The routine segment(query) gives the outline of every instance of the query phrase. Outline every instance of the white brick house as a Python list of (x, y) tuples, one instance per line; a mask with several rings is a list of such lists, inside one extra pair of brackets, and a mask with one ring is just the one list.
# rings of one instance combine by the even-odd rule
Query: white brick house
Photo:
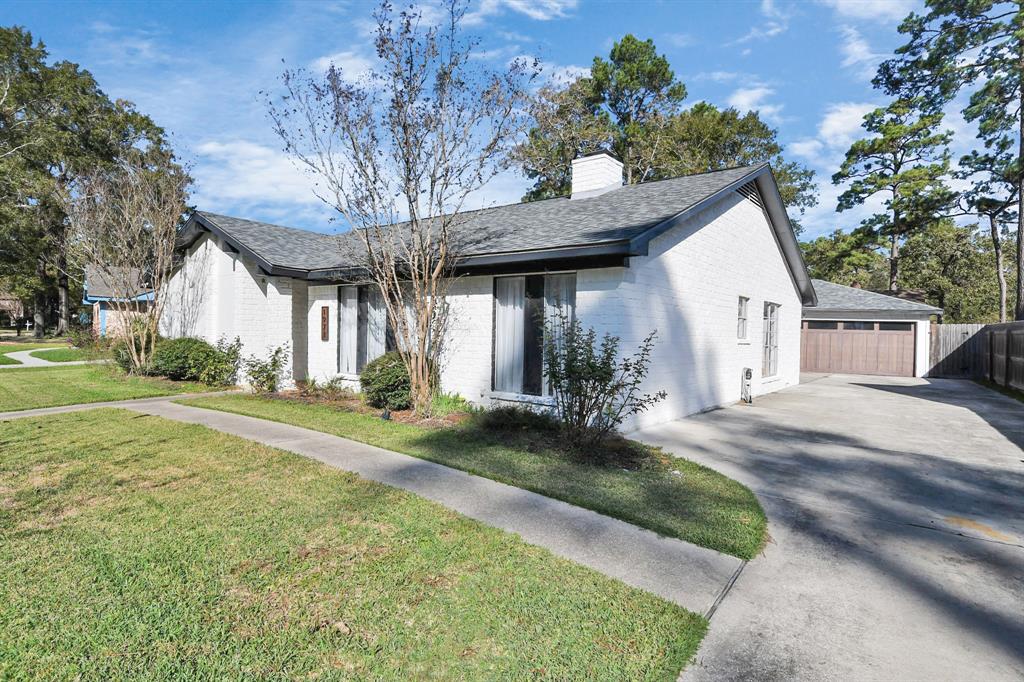
[[(441, 374), (442, 388), (483, 405), (504, 401), (547, 402), (529, 312), (565, 305), (587, 326), (619, 336), (628, 353), (654, 328), (658, 337), (646, 390), (666, 390), (668, 398), (628, 425), (634, 427), (660, 422), (739, 400), (744, 368), (752, 370), (751, 389), (755, 396), (798, 383), (802, 306), (815, 304), (814, 291), (770, 169), (766, 164), (622, 187), (620, 163), (604, 154), (575, 160), (573, 196), (473, 212), (462, 228), (479, 231), (478, 245), (460, 260), (459, 277), (448, 294), (454, 315)], [(344, 377), (356, 384), (360, 367), (385, 349), (384, 324), (371, 287), (340, 279), (341, 253), (336, 237), (197, 211), (182, 232), (183, 263), (169, 287), (163, 330), (168, 336), (241, 337), (247, 353), (265, 353), (269, 347), (290, 344), (293, 379)]]

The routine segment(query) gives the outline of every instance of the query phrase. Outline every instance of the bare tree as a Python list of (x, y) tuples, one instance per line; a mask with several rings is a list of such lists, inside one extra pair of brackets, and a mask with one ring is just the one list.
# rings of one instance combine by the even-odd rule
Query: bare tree
[(147, 152), (133, 150), (110, 168), (99, 169), (82, 177), (61, 198), (69, 221), (68, 253), (75, 263), (89, 267), (106, 281), (112, 293), (110, 303), (123, 321), (118, 332), (128, 341), (125, 345), (133, 371), (143, 371), (148, 366), (155, 348), (159, 324), (166, 298), (165, 293), (173, 268), (177, 230), (186, 208), (187, 190), (190, 178), (169, 153), (154, 147)]
[(287, 152), (318, 178), (316, 195), (339, 212), (352, 231), (339, 238), (343, 260), (351, 266), (350, 278), (374, 283), (381, 292), (398, 351), (409, 372), (414, 406), (419, 413), (428, 412), (448, 327), (446, 296), (459, 255), (474, 237), (458, 229), (466, 200), (504, 167), (508, 153), (526, 127), (527, 83), (537, 75), (536, 64), (516, 59), (500, 72), (489, 71), (473, 56), (477, 41), (464, 38), (459, 27), (467, 9), (463, 0), (447, 0), (439, 25), (429, 25), (420, 9), (397, 11), (386, 1), (374, 12), (377, 64), (366, 73), (352, 78), (335, 64), (322, 77), (302, 70), (284, 72), (284, 95), (267, 99), (270, 116)]

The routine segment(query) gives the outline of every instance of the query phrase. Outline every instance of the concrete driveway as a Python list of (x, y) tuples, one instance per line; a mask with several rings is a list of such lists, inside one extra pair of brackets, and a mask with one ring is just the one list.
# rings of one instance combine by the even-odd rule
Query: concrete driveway
[(971, 382), (812, 374), (798, 387), (758, 399), (754, 406), (734, 406), (632, 434), (743, 481), (757, 493), (769, 517), (771, 539), (763, 555), (749, 562), (712, 618), (710, 631), (686, 679), (733, 680), (1024, 680), (1024, 426), (1024, 405)]

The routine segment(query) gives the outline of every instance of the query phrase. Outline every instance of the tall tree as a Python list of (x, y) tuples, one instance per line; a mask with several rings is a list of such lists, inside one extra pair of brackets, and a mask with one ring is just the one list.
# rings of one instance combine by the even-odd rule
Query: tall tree
[(580, 79), (564, 87), (549, 85), (542, 87), (530, 105), (530, 113), (534, 123), (524, 143), (517, 146), (514, 153), (526, 176), (535, 182), (524, 198), (527, 202), (567, 195), (571, 184), (571, 161), (577, 157), (602, 149), (611, 149), (616, 138), (616, 131), (607, 112), (601, 111), (592, 98), (592, 86), (588, 79)]
[(570, 165), (573, 158), (602, 148), (614, 152), (624, 163), (625, 181), (630, 184), (748, 164), (771, 161), (783, 198), (798, 214), (816, 203), (812, 171), (783, 159), (776, 131), (764, 123), (755, 111), (742, 114), (734, 109), (721, 110), (703, 101), (684, 111), (685, 86), (676, 78), (666, 58), (658, 54), (653, 43), (627, 35), (614, 45), (607, 60), (596, 57), (589, 76), (580, 78), (567, 85), (550, 85), (540, 90), (530, 110), (535, 122), (525, 142), (516, 149), (516, 160), (534, 185), (523, 199), (528, 201), (568, 195), (570, 188)]
[(984, 151), (975, 150), (961, 158), (958, 177), (973, 180), (973, 186), (962, 195), (962, 201), (966, 204), (965, 211), (973, 213), (987, 220), (994, 264), (994, 269), (999, 295), (999, 322), (1007, 321), (1008, 290), (1003, 250), (1003, 234), (1007, 225), (1017, 220), (1017, 207), (1019, 187), (1016, 176), (1016, 167), (1012, 151), (1005, 147), (1007, 140), (1003, 139), (991, 149)]
[(963, 91), (969, 94), (963, 113), (965, 120), (978, 123), (979, 136), (986, 148), (995, 152), (986, 156), (1002, 176), (1012, 181), (1015, 187), (1017, 247), (1016, 262), (1017, 272), (1016, 319), (1024, 319), (1024, 167), (1024, 15), (1019, 2), (1001, 2), (994, 0), (926, 0), (926, 13), (909, 15), (900, 26), (900, 32), (908, 36), (908, 42), (897, 49), (895, 57), (882, 64), (874, 83), (895, 95), (922, 97), (932, 110), (938, 110), (951, 102)]
[(19, 172), (16, 188), (0, 198), (22, 214), (14, 223), (21, 226), (22, 251), (34, 253), (38, 283), (35, 295), (36, 334), (44, 333), (47, 293), (52, 283), (57, 293), (57, 334), (65, 333), (70, 325), (72, 280), (81, 275), (78, 265), (70, 262), (67, 255), (68, 221), (60, 198), (78, 178), (103, 166), (111, 167), (134, 147), (166, 146), (163, 130), (127, 102), (109, 100), (90, 73), (67, 60), (49, 65), (46, 47), (23, 28), (0, 28), (0, 60), (6, 79), (16, 84), (0, 112), (0, 149), (11, 150), (1, 161), (14, 163)]
[(868, 217), (862, 222), (860, 230), (871, 239), (889, 242), (889, 291), (897, 291), (899, 278), (899, 249), (905, 239), (935, 220), (954, 198), (943, 180), (949, 173), (948, 132), (935, 132), (942, 119), (941, 112), (919, 115), (915, 100), (899, 99), (866, 115), (862, 127), (871, 135), (852, 144), (839, 170), (832, 178), (834, 184), (850, 183), (848, 188), (840, 195), (837, 210), (842, 211), (861, 205), (873, 197), (880, 197), (885, 211)]
[(525, 129), (526, 86), (535, 74), (534, 66), (517, 60), (500, 71), (488, 71), (474, 57), (475, 42), (461, 31), (467, 5), (461, 0), (446, 0), (444, 20), (437, 27), (427, 26), (418, 10), (396, 11), (384, 1), (375, 13), (375, 44), (378, 62), (362, 79), (354, 79), (334, 64), (323, 78), (300, 71), (287, 71), (282, 78), (285, 94), (268, 102), (270, 115), (287, 151), (321, 180), (320, 198), (337, 210), (352, 230), (339, 240), (344, 255), (355, 264), (351, 277), (374, 284), (379, 291), (397, 347), (410, 376), (412, 398), (417, 412), (429, 412), (448, 329), (449, 309), (445, 296), (459, 255), (474, 236), (459, 228), (461, 210), (469, 197), (504, 167), (508, 151)]
[(653, 40), (641, 41), (630, 33), (614, 44), (607, 60), (600, 57), (594, 57), (589, 80), (592, 100), (611, 122), (616, 132), (611, 149), (623, 161), (627, 185), (642, 182), (653, 174), (655, 159), (668, 138), (667, 129), (672, 116), (678, 112), (681, 102), (686, 98), (686, 88), (676, 77), (664, 55), (658, 55)]

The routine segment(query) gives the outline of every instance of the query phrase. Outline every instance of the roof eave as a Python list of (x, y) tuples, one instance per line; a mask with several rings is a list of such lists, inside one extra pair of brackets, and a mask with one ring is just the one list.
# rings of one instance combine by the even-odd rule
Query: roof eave
[(248, 247), (229, 232), (221, 228), (214, 222), (208, 219), (199, 212), (194, 212), (180, 231), (178, 237), (178, 248), (186, 248), (192, 245), (203, 232), (209, 232), (221, 238), (240, 253), (252, 259), (267, 274), (273, 276), (284, 276), (302, 279), (306, 278), (309, 272), (308, 270), (287, 267), (273, 264), (259, 254)]
[(805, 262), (769, 164), (763, 163), (744, 175), (685, 209), (681, 212), (641, 233), (629, 242), (632, 255), (646, 255), (651, 241), (671, 229), (680, 225), (688, 219), (719, 201), (723, 196), (735, 191), (751, 181), (755, 182), (765, 204), (764, 209), (786, 262), (795, 286), (800, 294), (803, 305), (816, 305), (817, 299)]

